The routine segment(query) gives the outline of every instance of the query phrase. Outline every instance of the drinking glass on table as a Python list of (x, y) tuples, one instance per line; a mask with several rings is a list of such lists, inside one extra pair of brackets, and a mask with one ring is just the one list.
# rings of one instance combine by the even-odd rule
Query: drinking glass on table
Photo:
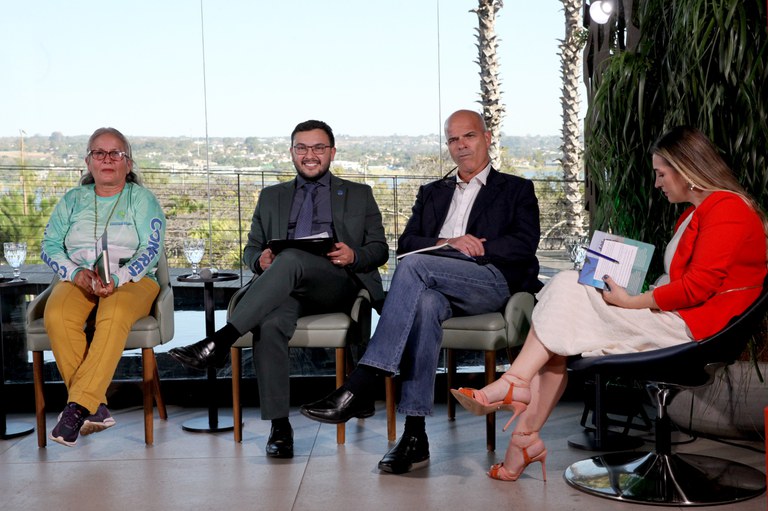
[(26, 242), (3, 242), (4, 256), (7, 262), (13, 268), (13, 280), (20, 280), (20, 268), (24, 263), (26, 256), (27, 246)]
[(192, 266), (192, 273), (190, 278), (200, 278), (198, 271), (198, 265), (201, 261), (203, 257), (205, 249), (205, 240), (202, 239), (186, 238), (183, 245), (184, 254), (188, 261)]
[(566, 251), (573, 265), (573, 269), (577, 270), (581, 270), (586, 256), (586, 248), (589, 244), (589, 238), (586, 236), (567, 236), (565, 239), (565, 245)]

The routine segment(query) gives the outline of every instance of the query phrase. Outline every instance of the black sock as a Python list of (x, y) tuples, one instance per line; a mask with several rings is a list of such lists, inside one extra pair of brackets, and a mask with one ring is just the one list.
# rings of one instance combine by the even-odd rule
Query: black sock
[(290, 424), (289, 419), (288, 417), (284, 417), (282, 418), (272, 419), (271, 422), (273, 428), (282, 429), (286, 429), (290, 428)]
[(225, 326), (218, 330), (213, 334), (212, 339), (217, 349), (229, 349), (237, 340), (241, 335), (230, 322), (225, 325)]
[(376, 387), (380, 380), (381, 374), (379, 370), (370, 366), (359, 364), (350, 374), (349, 381), (344, 385), (348, 390), (357, 396), (361, 396), (367, 398), (372, 398)]
[(425, 424), (425, 416), (406, 416), (406, 417), (403, 435), (418, 436), (426, 435)]
[(69, 402), (68, 405), (72, 404), (76, 407), (83, 417), (87, 417), (91, 415), (91, 412), (86, 408), (78, 403), (74, 402)]

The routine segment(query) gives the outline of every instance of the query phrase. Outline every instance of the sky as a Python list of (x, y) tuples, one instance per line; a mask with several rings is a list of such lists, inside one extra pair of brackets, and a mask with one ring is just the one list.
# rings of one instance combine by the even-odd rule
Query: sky
[[(327, 121), (336, 133), (357, 136), (426, 135), (440, 132), (445, 117), (461, 107), (479, 110), (479, 68), (477, 64), (475, 0), (152, 0), (0, 0), (0, 136), (47, 135), (57, 130), (67, 136), (91, 134), (99, 126), (113, 126), (129, 136), (256, 137), (287, 136), (297, 123), (312, 118)], [(502, 129), (505, 135), (559, 135), (561, 127), (559, 41), (564, 35), (564, 16), (560, 0), (507, 0), (496, 18), (502, 86), (506, 115)]]

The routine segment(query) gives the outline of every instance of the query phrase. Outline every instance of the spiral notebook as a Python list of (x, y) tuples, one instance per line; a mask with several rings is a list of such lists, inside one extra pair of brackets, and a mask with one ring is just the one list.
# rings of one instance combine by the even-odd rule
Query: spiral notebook
[(602, 276), (609, 275), (619, 285), (625, 288), (629, 294), (636, 295), (641, 293), (655, 247), (650, 244), (622, 236), (599, 231), (595, 231), (586, 254), (584, 265), (579, 276), (578, 282), (601, 289), (606, 288)]

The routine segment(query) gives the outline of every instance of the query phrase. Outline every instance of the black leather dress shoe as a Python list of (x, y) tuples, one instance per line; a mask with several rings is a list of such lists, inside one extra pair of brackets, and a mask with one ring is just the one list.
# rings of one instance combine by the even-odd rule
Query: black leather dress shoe
[(414, 466), (414, 465), (428, 461), (430, 456), (428, 439), (426, 434), (415, 436), (404, 433), (400, 438), (395, 446), (388, 452), (384, 456), (377, 466), (379, 470), (395, 474), (401, 474), (409, 472)]
[(324, 398), (318, 401), (303, 406), (299, 409), (303, 415), (309, 418), (323, 423), (336, 424), (343, 423), (352, 418), (365, 418), (373, 416), (375, 412), (373, 399), (357, 396), (344, 387), (340, 387)]
[(292, 458), (294, 454), (293, 433), (292, 427), (289, 425), (287, 427), (275, 427), (273, 424), (269, 438), (266, 445), (266, 454), (268, 457), (279, 458)]
[(228, 350), (223, 350), (225, 353), (219, 353), (216, 349), (215, 343), (208, 338), (188, 346), (180, 347), (169, 350), (169, 355), (179, 362), (188, 367), (200, 370), (206, 370), (210, 364), (220, 368), (224, 366)]

